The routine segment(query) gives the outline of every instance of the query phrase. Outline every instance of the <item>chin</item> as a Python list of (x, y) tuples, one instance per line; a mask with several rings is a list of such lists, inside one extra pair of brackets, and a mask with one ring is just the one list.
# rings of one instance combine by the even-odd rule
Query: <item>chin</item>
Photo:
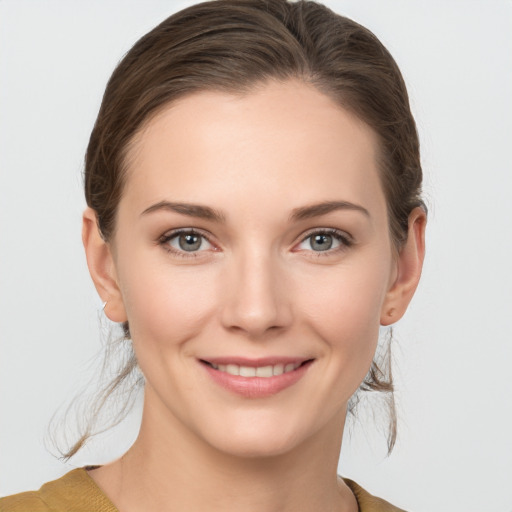
[(220, 425), (216, 428), (210, 428), (202, 437), (214, 448), (228, 455), (243, 458), (264, 458), (277, 457), (291, 452), (304, 443), (311, 435), (304, 422), (290, 422), (287, 426), (286, 421), (263, 421), (260, 417), (260, 421), (239, 422), (229, 427)]
[(275, 436), (269, 437), (270, 436), (263, 437), (262, 435), (254, 436), (235, 435), (223, 440), (219, 440), (215, 443), (214, 447), (227, 455), (235, 457), (252, 459), (263, 458), (269, 458), (281, 456), (292, 451), (298, 445), (290, 439), (282, 439)]

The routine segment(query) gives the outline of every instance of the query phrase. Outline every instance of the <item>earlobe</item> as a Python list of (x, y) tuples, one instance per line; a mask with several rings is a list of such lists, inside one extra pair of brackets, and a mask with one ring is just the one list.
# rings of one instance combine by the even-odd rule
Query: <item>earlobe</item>
[(408, 236), (407, 240), (399, 252), (397, 259), (397, 269), (396, 278), (387, 293), (381, 311), (381, 325), (386, 326), (396, 322), (404, 315), (418, 285), (422, 270), (425, 251), (425, 240), (426, 214), (424, 208), (418, 207), (413, 210), (409, 216), (409, 221)]
[(96, 212), (92, 208), (88, 208), (83, 212), (82, 239), (86, 255), (87, 263), (92, 280), (101, 299), (106, 305), (104, 309), (105, 313), (109, 319), (115, 322), (125, 322), (127, 319), (120, 288), (119, 287), (113, 258), (110, 245), (103, 239), (98, 228)]

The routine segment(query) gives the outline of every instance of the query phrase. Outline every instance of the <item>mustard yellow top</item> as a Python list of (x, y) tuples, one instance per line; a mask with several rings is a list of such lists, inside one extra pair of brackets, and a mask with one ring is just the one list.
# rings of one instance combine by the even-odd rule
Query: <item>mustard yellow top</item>
[[(59, 479), (46, 483), (37, 491), (25, 492), (0, 499), (0, 512), (119, 512), (116, 508), (104, 494), (88, 474), (85, 468), (79, 468), (69, 472)], [(359, 507), (359, 512), (404, 512), (403, 510), (395, 507), (383, 500), (371, 495), (354, 482), (348, 479), (343, 479), (354, 493)]]

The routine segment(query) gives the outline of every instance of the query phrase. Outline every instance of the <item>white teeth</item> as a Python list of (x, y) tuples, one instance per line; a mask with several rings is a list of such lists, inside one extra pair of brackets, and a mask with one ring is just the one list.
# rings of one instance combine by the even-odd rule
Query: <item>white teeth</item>
[(284, 373), (284, 365), (282, 364), (278, 364), (273, 367), (273, 375), (280, 375)]
[(255, 377), (256, 375), (256, 369), (257, 368), (253, 367), (240, 366), (240, 376), (247, 377)]
[(240, 373), (240, 368), (238, 365), (232, 364), (228, 364), (226, 367), (226, 372), (232, 375), (239, 375)]
[(257, 367), (256, 370), (256, 376), (259, 377), (269, 377), (273, 376), (273, 367), (271, 366), (265, 366), (263, 367)]
[(301, 363), (280, 364), (257, 367), (242, 366), (234, 364), (217, 364), (210, 363), (213, 368), (222, 372), (237, 376), (248, 377), (258, 377), (267, 378), (280, 375), (293, 371), (299, 367)]

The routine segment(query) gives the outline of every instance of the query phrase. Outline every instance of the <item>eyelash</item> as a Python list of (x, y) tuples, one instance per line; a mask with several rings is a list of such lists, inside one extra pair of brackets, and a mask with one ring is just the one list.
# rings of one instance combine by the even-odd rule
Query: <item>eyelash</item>
[[(316, 229), (309, 232), (300, 240), (299, 245), (314, 236), (321, 235), (326, 235), (331, 236), (339, 242), (340, 246), (333, 249), (328, 249), (324, 251), (315, 251), (313, 250), (307, 251), (312, 253), (316, 257), (325, 257), (346, 250), (354, 245), (354, 241), (351, 236), (345, 232), (332, 228), (325, 229)], [(196, 235), (206, 240), (209, 244), (213, 245), (208, 236), (196, 229), (190, 228), (182, 228), (163, 235), (158, 239), (158, 243), (168, 252), (179, 257), (186, 258), (194, 258), (199, 256), (202, 251), (183, 251), (177, 250), (168, 243), (175, 238), (183, 234), (190, 235)]]
[(158, 239), (158, 243), (168, 252), (176, 256), (184, 258), (193, 258), (198, 257), (201, 251), (183, 251), (177, 250), (168, 243), (173, 239), (183, 234), (188, 235), (195, 235), (200, 237), (204, 239), (209, 243), (213, 245), (209, 238), (202, 232), (192, 228), (184, 228), (182, 229), (178, 229), (171, 232), (163, 235)]
[(316, 251), (310, 250), (309, 252), (316, 257), (325, 257), (345, 251), (354, 245), (354, 239), (347, 233), (334, 228), (326, 228), (324, 229), (315, 229), (307, 233), (301, 240), (299, 244), (301, 244), (311, 238), (318, 235), (326, 235), (331, 236), (340, 243), (339, 247), (332, 249), (328, 249), (324, 251)]

